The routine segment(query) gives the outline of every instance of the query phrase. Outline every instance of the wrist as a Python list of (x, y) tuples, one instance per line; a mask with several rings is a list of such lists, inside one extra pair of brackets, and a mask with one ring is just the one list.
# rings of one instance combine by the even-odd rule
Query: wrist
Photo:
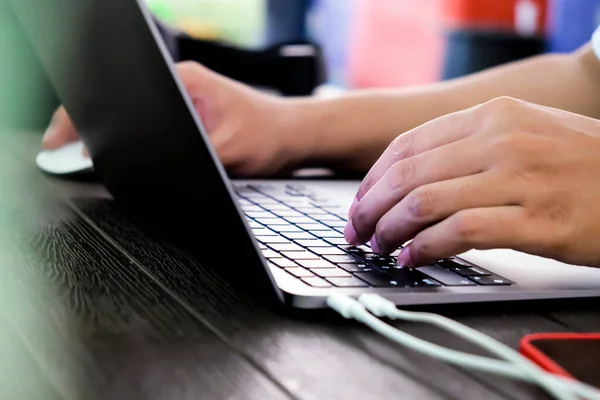
[(369, 169), (392, 139), (380, 126), (382, 121), (377, 121), (378, 117), (376, 112), (370, 112), (370, 100), (353, 95), (336, 98), (317, 98), (313, 97), (299, 98), (290, 98), (284, 100), (286, 110), (285, 127), (287, 139), (286, 148), (293, 149), (295, 165), (301, 167), (322, 167), (355, 172), (363, 172)]

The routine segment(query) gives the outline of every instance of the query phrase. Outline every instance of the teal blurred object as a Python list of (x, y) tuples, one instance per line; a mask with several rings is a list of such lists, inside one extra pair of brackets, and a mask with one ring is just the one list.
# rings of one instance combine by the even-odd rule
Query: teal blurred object
[(37, 58), (34, 53), (12, 10), (11, 6), (3, 0), (0, 0), (0, 127), (23, 130), (41, 130), (46, 128), (53, 112), (59, 104), (58, 99), (53, 88), (42, 69)]

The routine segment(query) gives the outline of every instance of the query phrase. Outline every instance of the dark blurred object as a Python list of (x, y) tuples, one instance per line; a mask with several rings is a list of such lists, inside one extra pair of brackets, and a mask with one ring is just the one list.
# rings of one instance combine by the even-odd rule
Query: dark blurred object
[(326, 70), (322, 47), (308, 41), (297, 40), (275, 44), (263, 49), (248, 49), (217, 41), (198, 39), (170, 27), (155, 20), (157, 26), (167, 47), (175, 61), (196, 61), (210, 69), (223, 75), (246, 84), (276, 91), (285, 96), (303, 96), (312, 94), (314, 90), (326, 81)]
[(250, 85), (274, 90), (285, 96), (301, 96), (313, 94), (314, 89), (325, 82), (325, 69), (321, 47), (308, 42), (293, 42), (276, 45), (260, 50), (243, 49), (219, 42), (207, 41), (192, 38), (183, 35), (178, 39), (177, 56), (178, 61), (190, 60), (199, 62), (208, 68), (228, 77)]
[(0, 0), (0, 127), (21, 130), (38, 130), (45, 129), (55, 109), (59, 106), (59, 101), (52, 86), (49, 82), (23, 31), (14, 14), (11, 6), (4, 0)]
[(496, 32), (456, 30), (448, 33), (442, 80), (446, 80), (459, 77), (484, 70), (488, 68), (540, 54), (545, 51), (545, 41), (539, 37), (528, 37), (506, 32)]
[(265, 40), (267, 45), (273, 45), (278, 43), (304, 41), (308, 38), (307, 27), (307, 13), (313, 1), (311, 0), (267, 0), (267, 13), (266, 36)]
[(558, 52), (562, 53), (574, 51), (589, 41), (599, 22), (600, 12), (600, 0), (550, 0), (550, 8), (548, 18), (548, 50), (552, 52)]

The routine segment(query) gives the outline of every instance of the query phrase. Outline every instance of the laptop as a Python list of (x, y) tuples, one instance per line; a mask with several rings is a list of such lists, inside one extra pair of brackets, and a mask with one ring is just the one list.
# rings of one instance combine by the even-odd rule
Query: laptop
[(259, 180), (243, 181), (230, 179), (212, 147), (208, 136), (175, 72), (175, 66), (143, 0), (10, 0), (39, 60), (72, 118), (92, 158), (97, 175), (119, 204), (141, 222), (188, 251), (203, 265), (215, 271), (231, 285), (241, 288), (261, 300), (288, 307), (306, 309), (325, 308), (328, 295), (340, 293), (356, 296), (366, 292), (378, 293), (399, 305), (423, 305), (591, 297), (600, 296), (600, 270), (565, 264), (508, 250), (474, 251), (415, 269), (398, 269), (394, 258), (375, 255), (367, 244), (358, 248), (347, 245), (342, 234), (349, 207), (360, 182), (336, 180)]

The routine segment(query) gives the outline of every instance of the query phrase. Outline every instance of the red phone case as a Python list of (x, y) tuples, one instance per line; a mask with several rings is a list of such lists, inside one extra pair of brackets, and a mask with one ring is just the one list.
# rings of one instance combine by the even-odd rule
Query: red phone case
[(533, 342), (537, 340), (600, 340), (600, 333), (538, 333), (526, 335), (522, 338), (520, 344), (520, 353), (537, 364), (546, 371), (565, 377), (575, 379), (575, 378), (554, 361), (547, 356), (537, 348)]

